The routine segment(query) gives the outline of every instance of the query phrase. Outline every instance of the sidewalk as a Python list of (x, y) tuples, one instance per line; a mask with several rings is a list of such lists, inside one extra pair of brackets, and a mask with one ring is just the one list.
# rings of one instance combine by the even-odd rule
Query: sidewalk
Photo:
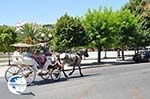
[(4, 77), (5, 73), (6, 69), (7, 71), (8, 66), (2, 66), (4, 67), (0, 67), (0, 77)]
[[(131, 57), (129, 57), (125, 59), (125, 61), (120, 60), (118, 61), (115, 59), (103, 59), (102, 58), (101, 63), (96, 62), (99, 60), (95, 59), (91, 59), (89, 60), (90, 59), (82, 60), (81, 65), (82, 70), (84, 68), (90, 68), (103, 67), (116, 65), (131, 64), (135, 63), (134, 60), (133, 62)], [(65, 66), (65, 70), (72, 70), (72, 66)], [(78, 69), (78, 67), (75, 68)]]
[[(114, 65), (126, 64), (133, 63), (133, 61), (131, 61), (131, 58), (126, 58), (126, 60), (124, 61), (118, 61), (115, 59), (103, 59), (101, 60), (101, 64), (98, 64), (96, 59), (90, 59), (82, 60), (81, 63), (81, 67), (82, 69), (85, 68), (83, 69), (87, 68), (91, 68), (102, 67)], [(3, 66), (1, 67), (0, 68), (0, 77), (4, 77), (5, 71), (7, 70), (8, 66)], [(69, 66), (65, 65), (64, 69), (67, 71), (72, 70), (72, 66)], [(78, 67), (75, 68), (78, 69)]]

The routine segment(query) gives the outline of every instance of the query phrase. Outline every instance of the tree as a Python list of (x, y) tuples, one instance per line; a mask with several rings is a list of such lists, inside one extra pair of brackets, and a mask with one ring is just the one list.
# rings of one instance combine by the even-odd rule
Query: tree
[(135, 15), (131, 14), (129, 10), (120, 10), (118, 13), (117, 19), (118, 21), (117, 20), (118, 29), (117, 27), (118, 31), (117, 29), (118, 33), (117, 38), (118, 39), (116, 43), (116, 45), (119, 45), (122, 49), (122, 58), (124, 61), (124, 49), (125, 47), (134, 46), (135, 44), (135, 40), (137, 40), (136, 37), (138, 34), (137, 35), (138, 20), (139, 20), (137, 16), (136, 18)]
[(18, 34), (18, 39), (17, 37), (18, 41), (19, 41), (29, 44), (33, 44), (37, 42), (38, 40), (37, 36), (38, 37), (40, 35), (38, 27), (36, 24), (29, 24), (28, 23), (24, 24), (24, 25), (20, 27), (20, 29), (17, 34)]
[[(149, 36), (150, 28), (149, 30), (150, 26), (149, 28), (150, 24), (150, 17), (149, 19), (150, 13), (149, 14), (150, 10), (150, 0), (130, 0), (130, 2), (124, 6), (124, 9), (126, 9), (126, 8), (130, 10), (132, 13), (133, 14), (140, 17), (138, 29), (138, 34), (140, 35), (136, 36), (138, 40), (137, 42), (136, 40), (136, 45), (138, 49), (139, 46), (146, 47), (144, 46), (149, 46), (150, 40), (149, 41), (150, 34)], [(134, 8), (133, 6), (134, 4)]]
[(61, 17), (61, 18), (57, 20), (57, 22), (55, 26), (55, 31), (52, 33), (54, 38), (52, 39), (53, 45), (55, 49), (56, 50), (60, 50), (62, 51), (70, 49), (81, 46), (83, 46), (87, 45), (88, 40), (87, 37), (87, 36), (81, 23), (80, 19), (76, 17), (75, 18), (70, 16), (66, 14), (65, 15)]
[(115, 14), (110, 7), (110, 9), (106, 8), (104, 8), (104, 11), (100, 10), (102, 9), (96, 10), (97, 9), (91, 10), (89, 9), (88, 11), (83, 18), (83, 24), (85, 29), (88, 34), (91, 41), (91, 44), (89, 45), (93, 45), (92, 46), (97, 48), (98, 50), (98, 61), (100, 64), (101, 58), (101, 51), (103, 47), (111, 47), (113, 43), (114, 39), (114, 35), (116, 31), (115, 32), (116, 28), (115, 30), (116, 16)]
[(141, 11), (141, 7), (140, 6), (142, 1), (143, 3), (143, 0), (129, 0), (129, 2), (122, 7), (123, 10), (127, 9), (131, 11), (131, 13), (136, 15)]
[(5, 26), (0, 26), (0, 51), (5, 52), (13, 51), (11, 50), (13, 49), (10, 45), (16, 42), (16, 38), (17, 36), (15, 32), (15, 28), (4, 25)]
[(144, 19), (140, 19), (143, 21), (139, 23), (141, 24), (140, 25), (139, 28), (140, 26), (139, 32), (141, 33), (142, 39), (141, 38), (142, 42), (141, 40), (142, 45), (139, 45), (145, 47), (145, 46), (149, 46), (150, 42), (150, 38), (149, 40), (150, 36), (150, 13), (146, 13), (149, 15), (142, 18)]
[(16, 42), (16, 38), (17, 36), (15, 30), (15, 28), (14, 27), (10, 27), (5, 25), (1, 26), (0, 27), (0, 51), (6, 53), (4, 52), (8, 52), (9, 58), (8, 62), (10, 65), (10, 51), (13, 51), (13, 47), (12, 49), (11, 44), (15, 43)]

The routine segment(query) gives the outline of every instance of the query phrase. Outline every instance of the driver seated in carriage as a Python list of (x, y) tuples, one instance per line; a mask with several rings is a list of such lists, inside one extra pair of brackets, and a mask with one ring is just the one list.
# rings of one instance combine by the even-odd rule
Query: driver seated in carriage
[(41, 50), (37, 50), (33, 52), (33, 57), (38, 64), (39, 64), (40, 68), (44, 68), (43, 67), (46, 61), (46, 57), (45, 54), (42, 54), (44, 53), (39, 51)]
[[(60, 65), (59, 62), (54, 60), (53, 62), (52, 59), (52, 55), (50, 51), (48, 51), (50, 50), (44, 47), (42, 47), (41, 50), (37, 50), (33, 52), (33, 57), (39, 65), (41, 69), (46, 69), (44, 66), (46, 62), (46, 61), (51, 60), (49, 62), (50, 66), (54, 66), (58, 64), (59, 65)], [(48, 59), (45, 57), (50, 57)]]

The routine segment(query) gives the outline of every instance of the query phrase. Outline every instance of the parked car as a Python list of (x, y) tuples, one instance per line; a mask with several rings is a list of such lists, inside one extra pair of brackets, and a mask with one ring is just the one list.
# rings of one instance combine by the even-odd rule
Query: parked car
[(150, 51), (142, 51), (144, 52), (140, 52), (136, 54), (133, 56), (133, 60), (137, 63), (142, 62), (150, 62)]

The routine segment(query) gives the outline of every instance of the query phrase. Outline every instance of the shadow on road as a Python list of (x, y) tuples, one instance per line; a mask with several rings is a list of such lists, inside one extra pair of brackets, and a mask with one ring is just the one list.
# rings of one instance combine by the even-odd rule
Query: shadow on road
[(73, 79), (82, 78), (93, 76), (100, 75), (100, 73), (95, 73), (97, 74), (89, 74), (82, 76), (84, 77), (78, 76), (73, 76), (73, 75), (68, 78), (69, 79), (64, 78), (60, 78), (58, 81), (54, 81), (50, 79), (46, 80), (42, 80), (34, 81), (35, 82), (31, 85), (29, 86), (35, 86), (39, 85), (37, 86), (42, 85), (50, 84), (63, 82), (69, 80)]
[(100, 73), (96, 73), (94, 74), (89, 74), (82, 76), (84, 77), (78, 76), (70, 76), (69, 79), (73, 79), (80, 78), (84, 78), (94, 76), (100, 75)]
[(61, 78), (57, 81), (54, 81), (50, 79), (46, 80), (42, 80), (34, 81), (35, 82), (31, 85), (30, 86), (43, 85), (55, 83), (67, 81), (67, 79), (65, 78)]
[[(140, 64), (138, 63), (133, 62), (135, 61), (118, 61), (114, 62), (105, 62), (97, 63), (99, 62), (87, 63), (81, 64), (82, 69), (92, 68), (103, 67), (113, 66), (124, 65), (136, 64)], [(77, 69), (78, 69), (78, 68), (77, 67)]]

